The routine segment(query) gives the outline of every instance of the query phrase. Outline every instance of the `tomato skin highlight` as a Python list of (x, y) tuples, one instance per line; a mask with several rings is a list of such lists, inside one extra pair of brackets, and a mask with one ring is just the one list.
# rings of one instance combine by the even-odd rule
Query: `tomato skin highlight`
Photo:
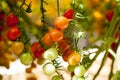
[(17, 38), (20, 38), (21, 34), (21, 33), (20, 29), (15, 26), (14, 27), (10, 27), (7, 32), (7, 38), (10, 40), (17, 40)]
[(56, 29), (54, 29), (49, 32), (50, 33), (50, 37), (52, 40), (53, 41), (59, 41), (63, 39), (63, 32)]
[(73, 19), (74, 14), (74, 10), (72, 9), (68, 9), (68, 11), (67, 9), (63, 15), (65, 17), (69, 19)]
[(68, 27), (68, 23), (69, 23), (67, 18), (63, 16), (59, 16), (61, 17), (57, 17), (54, 22), (55, 27), (59, 30), (62, 30), (67, 28)]
[(10, 13), (6, 18), (6, 25), (9, 27), (16, 26), (19, 22), (19, 20), (17, 16), (16, 16), (12, 13)]

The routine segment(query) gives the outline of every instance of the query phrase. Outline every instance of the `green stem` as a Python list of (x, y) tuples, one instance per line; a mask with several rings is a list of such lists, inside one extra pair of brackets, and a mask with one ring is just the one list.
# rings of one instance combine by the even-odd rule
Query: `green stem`
[[(116, 58), (113, 58), (111, 66), (111, 68), (109, 76), (109, 80), (111, 80), (111, 79), (113, 76), (113, 70), (115, 59)], [(114, 53), (116, 53), (120, 43), (120, 37), (117, 43), (117, 46), (114, 51), (116, 52)]]
[(60, 15), (60, 11), (59, 4), (59, 0), (57, 0), (57, 13), (59, 17)]
[(41, 6), (40, 7), (41, 13), (42, 15), (41, 20), (43, 24), (44, 27), (45, 25), (45, 15), (46, 9), (45, 11), (44, 5), (45, 1), (44, 0), (40, 0), (41, 2)]
[(94, 76), (93, 80), (95, 80), (99, 74), (104, 65), (106, 61), (108, 52), (106, 50), (106, 52), (102, 60), (102, 62), (99, 69), (95, 75)]

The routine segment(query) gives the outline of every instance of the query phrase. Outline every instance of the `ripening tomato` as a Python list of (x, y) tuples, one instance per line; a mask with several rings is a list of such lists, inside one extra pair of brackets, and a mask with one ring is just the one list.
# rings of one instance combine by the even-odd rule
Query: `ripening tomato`
[(15, 41), (17, 42), (13, 42), (12, 45), (12, 49), (14, 54), (18, 56), (23, 52), (24, 48), (24, 43), (23, 42)]
[(79, 62), (80, 62), (81, 57), (80, 54), (75, 51), (69, 55), (67, 61), (69, 64), (70, 65), (74, 66)]
[(52, 38), (51, 40), (50, 35), (51, 34), (47, 33), (43, 36), (42, 40), (45, 45), (52, 45), (53, 43)]
[(10, 27), (7, 32), (7, 38), (10, 40), (18, 40), (16, 39), (20, 38), (21, 34), (21, 32), (19, 28), (15, 26), (11, 27)]
[(59, 16), (61, 17), (57, 17), (54, 22), (55, 27), (60, 30), (66, 29), (68, 27), (68, 23), (69, 23), (67, 18), (63, 16)]
[(58, 44), (59, 44), (58, 47), (60, 51), (61, 54), (65, 53), (63, 52), (70, 48), (70, 46), (67, 40), (68, 39), (63, 39), (59, 41)]
[(4, 11), (0, 11), (0, 22), (4, 20), (5, 16), (5, 15)]
[(50, 37), (52, 40), (53, 41), (59, 41), (63, 39), (63, 32), (56, 29), (54, 29), (49, 32), (50, 36)]
[(63, 53), (62, 57), (64, 61), (67, 61), (68, 60), (68, 56), (72, 53), (75, 52), (70, 48), (65, 51)]
[(113, 17), (114, 12), (112, 10), (108, 10), (106, 13), (106, 18), (110, 23)]
[(19, 23), (19, 20), (17, 16), (16, 16), (12, 13), (10, 13), (6, 18), (6, 25), (10, 27), (15, 26)]
[(65, 12), (63, 16), (69, 19), (72, 19), (74, 15), (74, 10), (73, 9), (69, 9), (66, 11)]

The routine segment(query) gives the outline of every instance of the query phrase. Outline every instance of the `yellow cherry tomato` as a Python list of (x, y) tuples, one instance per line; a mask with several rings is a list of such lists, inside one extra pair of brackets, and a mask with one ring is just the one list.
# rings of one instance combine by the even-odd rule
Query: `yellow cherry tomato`
[(13, 52), (15, 55), (19, 55), (23, 52), (24, 48), (24, 46), (23, 42), (19, 42), (17, 41), (12, 43), (12, 48)]
[(80, 62), (81, 56), (78, 52), (74, 51), (73, 53), (69, 55), (67, 60), (68, 64), (74, 66), (78, 63)]

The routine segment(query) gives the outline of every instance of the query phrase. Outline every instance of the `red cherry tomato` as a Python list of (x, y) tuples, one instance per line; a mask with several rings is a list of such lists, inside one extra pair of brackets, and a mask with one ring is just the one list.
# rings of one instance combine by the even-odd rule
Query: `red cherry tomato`
[(0, 11), (0, 22), (4, 20), (5, 16), (5, 15), (4, 11)]
[(54, 22), (55, 27), (60, 30), (62, 30), (68, 27), (68, 19), (66, 17), (62, 16), (58, 17), (57, 17)]
[(69, 19), (72, 19), (74, 15), (74, 10), (73, 9), (69, 9), (66, 11), (65, 12), (63, 16)]
[(10, 28), (9, 28), (7, 32), (7, 38), (10, 40), (17, 40), (15, 39), (20, 38), (21, 34), (21, 32), (19, 28), (15, 26)]
[(43, 43), (46, 45), (52, 45), (53, 42), (51, 38), (50, 39), (50, 34), (48, 33), (44, 35), (42, 39)]
[(112, 10), (108, 10), (106, 13), (106, 18), (110, 23), (113, 17), (114, 12)]
[(31, 50), (35, 58), (41, 58), (43, 53), (44, 53), (44, 50), (41, 46), (39, 42), (34, 42), (31, 46)]
[(65, 53), (63, 52), (70, 48), (70, 46), (67, 40), (68, 39), (63, 39), (59, 41), (58, 44), (59, 44), (58, 47), (61, 53), (61, 54)]
[(63, 39), (63, 32), (60, 31), (56, 29), (54, 29), (49, 32), (51, 33), (49, 33), (52, 40), (53, 41), (59, 41)]
[(17, 16), (16, 16), (12, 13), (10, 13), (6, 18), (6, 25), (10, 27), (15, 26), (19, 23), (19, 20)]
[(31, 51), (34, 52), (35, 52), (36, 49), (40, 47), (41, 47), (39, 42), (36, 42), (32, 43), (31, 47)]
[(45, 49), (40, 47), (38, 48), (34, 51), (34, 57), (37, 58), (42, 58), (42, 56), (45, 50), (43, 50)]

